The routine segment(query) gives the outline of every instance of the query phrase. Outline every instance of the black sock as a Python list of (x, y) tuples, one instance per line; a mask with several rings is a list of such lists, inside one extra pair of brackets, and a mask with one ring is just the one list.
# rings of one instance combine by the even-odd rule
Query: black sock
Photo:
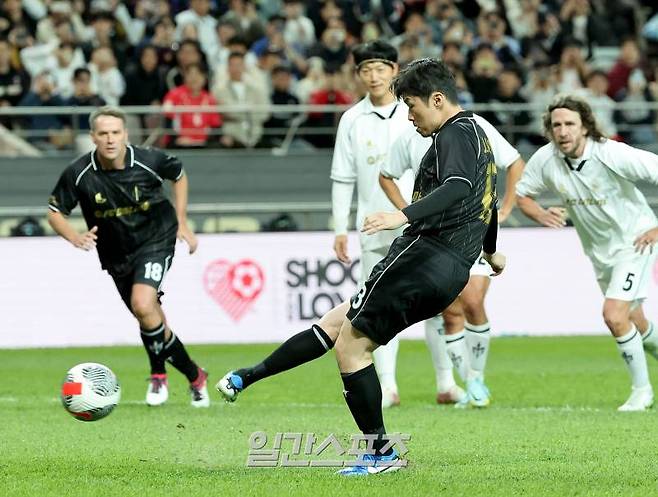
[(171, 364), (183, 374), (185, 375), (189, 382), (194, 382), (198, 377), (198, 367), (196, 363), (191, 360), (183, 344), (172, 331), (172, 336), (165, 346), (164, 355)]
[(148, 355), (151, 369), (151, 374), (162, 374), (166, 373), (165, 364), (165, 356), (162, 354), (165, 346), (165, 340), (164, 336), (165, 332), (164, 322), (151, 330), (140, 328), (142, 341)]
[(391, 447), (385, 453), (381, 452), (382, 447), (389, 441), (382, 436), (386, 434), (383, 420), (382, 407), (382, 391), (374, 364), (370, 365), (354, 373), (341, 373), (344, 386), (344, 396), (347, 404), (360, 430), (366, 435), (376, 434), (380, 436), (374, 441), (374, 448), (378, 454), (389, 455), (393, 452)]
[(255, 382), (267, 377), (289, 370), (320, 357), (333, 347), (334, 343), (323, 329), (314, 324), (310, 329), (301, 332), (291, 337), (270, 354), (265, 360), (253, 367), (241, 369), (235, 372), (243, 379), (243, 389)]

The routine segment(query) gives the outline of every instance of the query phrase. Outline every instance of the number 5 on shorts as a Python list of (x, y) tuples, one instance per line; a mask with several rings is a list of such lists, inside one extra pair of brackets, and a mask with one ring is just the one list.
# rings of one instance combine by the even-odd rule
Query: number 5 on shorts
[(633, 278), (635, 274), (629, 272), (626, 278), (625, 283), (623, 289), (625, 291), (630, 291), (633, 285)]

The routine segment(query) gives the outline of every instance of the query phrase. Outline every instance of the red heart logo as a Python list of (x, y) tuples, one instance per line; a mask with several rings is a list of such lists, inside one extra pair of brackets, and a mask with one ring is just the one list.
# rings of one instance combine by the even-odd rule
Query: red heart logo
[(264, 286), (264, 274), (260, 266), (254, 261), (248, 259), (240, 260), (234, 264), (226, 260), (220, 259), (211, 262), (205, 269), (203, 277), (205, 290), (212, 299), (237, 323), (260, 295)]

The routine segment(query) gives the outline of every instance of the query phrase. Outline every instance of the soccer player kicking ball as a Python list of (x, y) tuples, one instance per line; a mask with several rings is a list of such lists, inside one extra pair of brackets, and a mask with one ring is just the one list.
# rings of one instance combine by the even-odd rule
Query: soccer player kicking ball
[[(431, 59), (422, 59), (412, 63), (397, 76), (393, 84), (396, 96), (403, 98), (409, 109), (409, 118), (424, 136), (434, 135), (434, 145), (424, 157), (414, 185), (413, 203), (401, 211), (376, 213), (366, 216), (362, 230), (368, 235), (410, 224), (401, 236), (395, 239), (384, 259), (377, 264), (364, 285), (353, 298), (328, 312), (312, 330), (321, 337), (338, 332), (335, 349), (347, 404), (360, 430), (367, 435), (377, 435), (374, 444), (375, 453), (363, 455), (363, 464), (340, 470), (343, 475), (366, 475), (393, 471), (400, 468), (394, 449), (384, 451), (386, 436), (382, 412), (382, 389), (372, 361), (372, 352), (412, 324), (436, 316), (457, 297), (468, 281), (470, 268), (482, 251), (496, 274), (504, 269), (504, 257), (495, 251), (497, 228), (496, 193), (495, 185), (496, 167), (488, 138), (471, 113), (463, 111), (458, 104), (454, 77), (444, 63)], [(216, 385), (227, 400), (233, 400), (243, 386), (234, 382), (242, 382), (242, 375), (229, 373)]]
[[(490, 402), (489, 390), (484, 383), (484, 372), (489, 349), (490, 327), (484, 306), (484, 301), (490, 282), (492, 270), (482, 256), (471, 268), (469, 281), (459, 298), (439, 316), (425, 322), (426, 339), (434, 361), (437, 377), (437, 403), (448, 403), (454, 399), (458, 408), (488, 406)], [(432, 143), (432, 137), (423, 137), (412, 128), (400, 136), (392, 146), (388, 159), (382, 163), (379, 179), (380, 185), (395, 207), (402, 209), (407, 206), (407, 202), (394, 180), (410, 170), (415, 176), (423, 157)], [(474, 114), (474, 120), (485, 132), (490, 142), (496, 165), (500, 169), (507, 169), (505, 196), (499, 214), (499, 223), (508, 216), (516, 201), (515, 188), (525, 164), (518, 151), (485, 119)], [(455, 383), (452, 373), (453, 365), (467, 388), (465, 393)]]
[(643, 314), (642, 303), (647, 296), (647, 288), (656, 254), (652, 247), (656, 239), (658, 222), (642, 193), (634, 186), (634, 182), (644, 180), (658, 185), (658, 156), (606, 138), (600, 132), (590, 107), (584, 100), (571, 96), (559, 96), (549, 105), (544, 118), (544, 129), (551, 142), (539, 149), (531, 158), (517, 187), (518, 205), (527, 216), (545, 226), (559, 228), (565, 225), (563, 210), (556, 208), (544, 209), (533, 199), (544, 190), (550, 190), (561, 198), (578, 234), (585, 252), (592, 262), (599, 285), (604, 295), (603, 317), (615, 340), (632, 379), (632, 391), (627, 401), (619, 407), (618, 411), (642, 411), (652, 406), (654, 398), (648, 375), (645, 350), (658, 359), (658, 335)]
[[(124, 302), (139, 323), (142, 340), (150, 361), (151, 375), (145, 402), (152, 406), (161, 405), (168, 400), (168, 392), (165, 359), (185, 375), (190, 383), (191, 406), (208, 408), (207, 373), (191, 360), (183, 344), (169, 327), (159, 301), (162, 282), (172, 263), (177, 237), (186, 241), (192, 254), (197, 248), (197, 239), (186, 224), (188, 182), (180, 160), (156, 150), (129, 145), (124, 113), (119, 108), (107, 106), (98, 109), (90, 115), (90, 133), (96, 149), (78, 158), (64, 170), (49, 200), (48, 220), (54, 231), (78, 248), (88, 250), (96, 247), (102, 267), (111, 275)], [(89, 231), (79, 234), (66, 218), (79, 202)], [(165, 180), (173, 182), (175, 208), (165, 196), (162, 187)]]

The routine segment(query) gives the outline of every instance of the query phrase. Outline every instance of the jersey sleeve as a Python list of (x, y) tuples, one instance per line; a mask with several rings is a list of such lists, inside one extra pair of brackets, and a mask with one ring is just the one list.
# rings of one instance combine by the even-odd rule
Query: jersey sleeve
[(161, 177), (173, 181), (178, 181), (183, 176), (184, 172), (182, 162), (175, 156), (164, 152), (160, 150), (154, 149), (157, 155), (154, 164), (156, 172)]
[(512, 165), (520, 156), (518, 150), (509, 143), (493, 125), (483, 118), (478, 118), (476, 121), (484, 131), (490, 142), (496, 165), (499, 169), (506, 169)]
[(624, 178), (630, 181), (646, 181), (658, 186), (658, 155), (645, 150), (639, 149), (620, 142), (612, 140), (608, 140), (600, 145), (601, 160), (605, 165)]
[(473, 144), (479, 138), (470, 136), (468, 132), (461, 126), (457, 125), (449, 125), (446, 129), (442, 130), (435, 138), (437, 155), (436, 175), (443, 182), (457, 180), (465, 182), (472, 188), (475, 181), (476, 171), (478, 156), (477, 144)]
[(72, 167), (68, 167), (61, 175), (48, 200), (48, 206), (51, 211), (58, 212), (68, 216), (78, 203), (79, 200), (77, 191), (75, 171)]
[(354, 183), (357, 179), (357, 168), (352, 146), (350, 134), (353, 119), (349, 119), (347, 115), (343, 115), (340, 120), (337, 131), (333, 156), (330, 176), (333, 181), (348, 183)]
[(405, 171), (412, 168), (411, 150), (409, 136), (406, 134), (401, 134), (394, 142), (391, 147), (387, 158), (382, 162), (380, 170), (381, 174), (389, 178), (399, 179), (403, 175)]
[(516, 185), (516, 194), (520, 196), (535, 197), (547, 189), (542, 174), (542, 169), (545, 161), (550, 160), (543, 152), (543, 149), (539, 149), (530, 159), (526, 165), (521, 178)]

